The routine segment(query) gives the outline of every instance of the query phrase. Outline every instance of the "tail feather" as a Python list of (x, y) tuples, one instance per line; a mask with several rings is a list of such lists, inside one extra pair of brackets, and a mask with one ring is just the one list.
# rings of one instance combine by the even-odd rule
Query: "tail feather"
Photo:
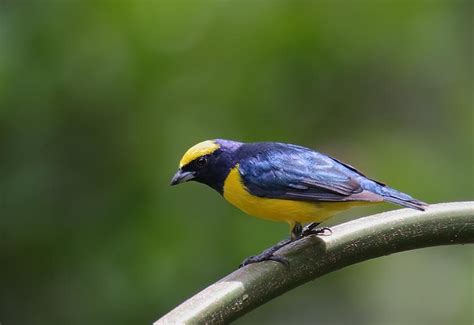
[(386, 186), (380, 187), (379, 193), (384, 199), (386, 201), (397, 204), (401, 206), (418, 210), (423, 211), (428, 207), (427, 203), (420, 201), (406, 194)]

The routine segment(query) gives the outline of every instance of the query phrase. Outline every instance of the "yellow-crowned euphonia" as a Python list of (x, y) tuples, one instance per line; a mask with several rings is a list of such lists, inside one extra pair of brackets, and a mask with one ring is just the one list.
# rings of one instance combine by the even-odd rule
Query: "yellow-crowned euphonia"
[[(202, 142), (190, 148), (181, 159), (178, 170), (170, 184), (174, 185), (192, 180), (206, 184), (216, 190), (228, 201), (249, 215), (269, 220), (287, 222), (291, 228), (291, 238), (281, 242), (259, 255), (250, 257), (244, 261), (243, 265), (266, 260), (274, 260), (285, 263), (287, 262), (281, 258), (272, 254), (286, 244), (309, 234), (318, 234), (326, 229), (314, 229), (318, 224), (338, 212), (353, 207), (378, 202), (386, 201), (417, 210), (424, 210), (427, 204), (389, 187), (382, 183), (368, 178), (355, 168), (336, 159), (301, 146), (290, 144), (270, 142), (243, 143), (229, 140), (217, 139)], [(304, 223), (311, 223), (307, 228), (301, 228)]]

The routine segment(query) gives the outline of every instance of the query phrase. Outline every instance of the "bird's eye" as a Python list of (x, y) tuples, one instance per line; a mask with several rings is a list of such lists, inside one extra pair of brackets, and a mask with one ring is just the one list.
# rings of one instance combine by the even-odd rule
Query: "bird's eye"
[(204, 156), (202, 157), (200, 157), (196, 162), (197, 167), (202, 168), (207, 165), (208, 161), (208, 158)]

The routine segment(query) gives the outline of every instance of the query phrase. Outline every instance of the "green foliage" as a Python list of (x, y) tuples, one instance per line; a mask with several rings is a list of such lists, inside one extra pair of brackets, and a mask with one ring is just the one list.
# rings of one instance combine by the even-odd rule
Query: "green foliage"
[[(246, 217), (208, 189), (195, 183), (174, 189), (167, 186), (182, 154), (189, 146), (205, 139), (221, 137), (246, 141), (275, 140), (307, 145), (351, 163), (376, 178), (428, 202), (472, 199), (473, 129), (472, 3), (468, 1), (436, 2), (258, 2), (113, 2), (11, 2), (0, 3), (0, 258), (2, 286), (0, 293), (0, 322), (7, 324), (149, 323), (191, 294), (230, 271), (243, 259), (287, 235), (287, 227)], [(468, 289), (472, 268), (469, 249), (448, 248), (414, 252), (361, 265), (329, 276), (315, 286), (303, 287), (248, 316), (247, 323), (295, 321), (307, 310), (317, 310), (318, 316), (340, 324), (349, 319), (357, 323), (469, 323), (472, 294)], [(361, 208), (337, 220), (374, 211)], [(397, 294), (403, 289), (414, 292), (411, 298)]]

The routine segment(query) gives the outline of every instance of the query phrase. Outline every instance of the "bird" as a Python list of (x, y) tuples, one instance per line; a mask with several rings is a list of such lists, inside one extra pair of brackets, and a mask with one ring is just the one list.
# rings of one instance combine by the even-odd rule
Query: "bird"
[(390, 187), (383, 183), (367, 177), (354, 167), (330, 156), (302, 146), (277, 142), (260, 142), (246, 143), (223, 139), (215, 139), (201, 142), (189, 148), (181, 158), (178, 169), (171, 181), (171, 185), (194, 181), (208, 185), (219, 193), (230, 203), (249, 215), (272, 221), (285, 222), (290, 226), (290, 237), (256, 255), (249, 257), (242, 262), (241, 266), (268, 260), (272, 260), (288, 265), (288, 260), (274, 253), (292, 242), (312, 234), (319, 235), (331, 230), (327, 227), (317, 228), (319, 224), (337, 213), (352, 207), (384, 202), (389, 202), (400, 206), (423, 211), (427, 208), (428, 204)]

